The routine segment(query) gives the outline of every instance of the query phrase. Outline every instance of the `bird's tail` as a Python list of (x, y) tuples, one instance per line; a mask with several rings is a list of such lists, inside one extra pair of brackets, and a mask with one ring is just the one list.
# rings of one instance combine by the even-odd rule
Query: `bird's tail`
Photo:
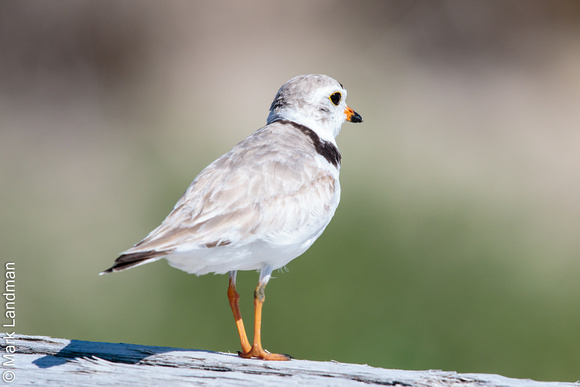
[(150, 250), (152, 251), (137, 252), (133, 253), (123, 254), (117, 258), (114, 265), (110, 268), (100, 273), (100, 275), (116, 272), (124, 270), (141, 265), (158, 260), (164, 257), (168, 253), (165, 251), (160, 251)]

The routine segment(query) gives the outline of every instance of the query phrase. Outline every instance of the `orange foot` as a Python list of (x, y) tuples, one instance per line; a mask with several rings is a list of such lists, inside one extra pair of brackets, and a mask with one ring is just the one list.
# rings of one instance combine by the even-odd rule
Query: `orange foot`
[(248, 352), (238, 352), (238, 355), (243, 358), (255, 358), (272, 361), (287, 361), (292, 359), (289, 355), (281, 354), (273, 354), (266, 351), (262, 347), (257, 347), (257, 348), (253, 346)]

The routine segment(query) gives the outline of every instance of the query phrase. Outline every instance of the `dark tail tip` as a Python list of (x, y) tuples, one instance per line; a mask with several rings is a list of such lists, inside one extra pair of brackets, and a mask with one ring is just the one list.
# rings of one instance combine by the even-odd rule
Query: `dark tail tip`
[(143, 252), (124, 254), (117, 258), (114, 265), (108, 269), (100, 273), (99, 275), (102, 275), (125, 270), (130, 268), (136, 266), (157, 260), (168, 254), (168, 252), (152, 251)]

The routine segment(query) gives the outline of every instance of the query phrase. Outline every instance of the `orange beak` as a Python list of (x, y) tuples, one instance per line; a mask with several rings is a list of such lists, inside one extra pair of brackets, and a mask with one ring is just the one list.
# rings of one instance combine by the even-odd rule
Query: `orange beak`
[(350, 122), (357, 123), (363, 122), (362, 116), (357, 113), (351, 108), (347, 106), (344, 112), (346, 116), (346, 120)]

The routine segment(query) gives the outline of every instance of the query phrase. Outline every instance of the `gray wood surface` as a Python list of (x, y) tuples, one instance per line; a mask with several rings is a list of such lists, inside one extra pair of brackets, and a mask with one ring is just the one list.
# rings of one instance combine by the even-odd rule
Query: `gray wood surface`
[(272, 362), (242, 359), (235, 354), (173, 348), (60, 339), (41, 336), (13, 335), (16, 352), (12, 364), (7, 356), (13, 348), (6, 348), (7, 340), (2, 340), (2, 377), (5, 381), (13, 375), (13, 380), (10, 384), (16, 386), (111, 386), (115, 385), (148, 386), (177, 386), (185, 385), (246, 386), (300, 385), (323, 386), (360, 385), (415, 386), (527, 386), (535, 387), (580, 386), (579, 383), (540, 382), (510, 378), (489, 374), (461, 374), (439, 370), (417, 371), (408, 371), (377, 368), (364, 365), (339, 363), (334, 361), (323, 362), (293, 359), (287, 362)]

